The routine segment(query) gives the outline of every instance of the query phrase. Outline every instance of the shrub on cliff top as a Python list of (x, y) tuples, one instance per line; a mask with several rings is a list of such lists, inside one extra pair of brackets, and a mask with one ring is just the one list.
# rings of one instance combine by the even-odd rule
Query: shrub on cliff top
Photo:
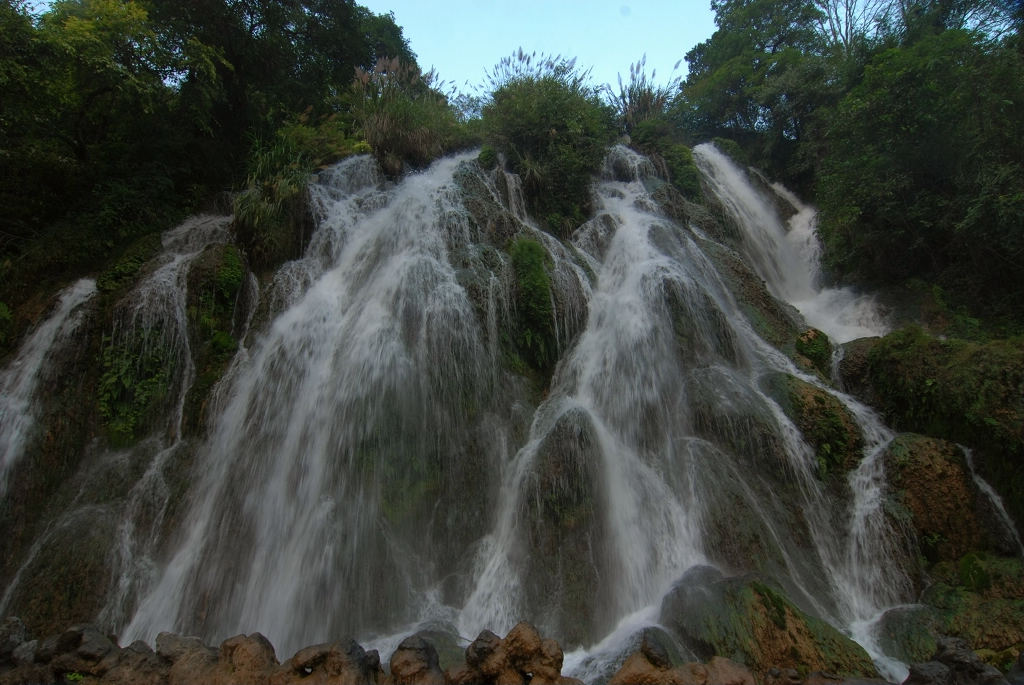
[(362, 135), (369, 144), (385, 172), (398, 176), (406, 164), (415, 167), (422, 167), (451, 150), (461, 142), (462, 132), (455, 110), (449, 105), (448, 98), (436, 88), (437, 80), (434, 71), (422, 73), (416, 64), (403, 62), (397, 59), (380, 59), (372, 70), (357, 69), (352, 88), (355, 97), (353, 112)]
[(297, 257), (302, 246), (301, 233), (306, 219), (307, 187), (311, 173), (321, 167), (353, 154), (369, 152), (367, 144), (351, 135), (345, 122), (334, 115), (313, 121), (307, 113), (282, 126), (267, 139), (255, 139), (249, 161), (246, 186), (234, 200), (235, 226), (239, 239), (256, 269), (271, 268), (287, 259)]
[(522, 176), (525, 197), (530, 211), (551, 233), (567, 238), (574, 228), (584, 221), (589, 210), (591, 177), (599, 168), (614, 131), (612, 110), (599, 99), (597, 89), (588, 84), (589, 73), (577, 71), (573, 62), (554, 57), (527, 55), (521, 51), (501, 61), (488, 77), (494, 90), (491, 101), (483, 109), (485, 141), (504, 155), (510, 170)]

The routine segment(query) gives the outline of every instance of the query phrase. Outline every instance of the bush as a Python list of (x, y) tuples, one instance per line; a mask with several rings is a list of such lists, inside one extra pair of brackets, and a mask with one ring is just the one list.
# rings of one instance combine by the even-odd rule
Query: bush
[(590, 209), (590, 180), (599, 168), (614, 132), (612, 111), (597, 98), (597, 91), (586, 83), (588, 74), (577, 72), (572, 61), (542, 57), (537, 61), (521, 52), (499, 63), (490, 77), (494, 90), (491, 101), (483, 109), (484, 135), (487, 143), (504, 155), (510, 170), (521, 176), (528, 208), (552, 233), (564, 238), (583, 222)]
[(301, 249), (302, 229), (306, 223), (307, 189), (310, 175), (315, 170), (352, 154), (369, 152), (367, 144), (349, 134), (345, 123), (336, 116), (327, 117), (314, 124), (309, 122), (308, 115), (304, 114), (279, 129), (268, 139), (256, 139), (249, 161), (246, 187), (236, 197), (234, 204), (235, 226), (240, 242), (245, 248), (254, 267), (269, 268), (297, 255)]
[(353, 110), (362, 135), (369, 144), (384, 171), (397, 177), (407, 164), (415, 168), (423, 167), (464, 142), (464, 136), (456, 112), (448, 103), (448, 98), (434, 87), (436, 79), (434, 72), (421, 73), (418, 66), (396, 59), (380, 59), (372, 71), (357, 69), (353, 90), (355, 97)]

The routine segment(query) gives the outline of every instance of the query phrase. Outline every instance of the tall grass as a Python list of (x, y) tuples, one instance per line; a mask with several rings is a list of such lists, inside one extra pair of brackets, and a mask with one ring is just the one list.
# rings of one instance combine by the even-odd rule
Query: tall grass
[(308, 180), (316, 169), (350, 155), (369, 151), (369, 145), (350, 134), (351, 127), (335, 114), (313, 122), (309, 121), (309, 114), (305, 113), (283, 126), (267, 139), (254, 139), (248, 163), (246, 186), (236, 196), (234, 203), (235, 229), (255, 268), (271, 267), (298, 254), (303, 242), (302, 230), (306, 220)]
[(383, 169), (392, 176), (400, 174), (405, 166), (422, 167), (466, 141), (455, 109), (450, 106), (448, 96), (439, 89), (442, 85), (433, 71), (422, 73), (418, 66), (393, 59), (380, 59), (372, 70), (357, 69), (353, 86), (354, 100), (352, 110), (359, 130), (372, 149)]
[(639, 61), (630, 65), (629, 80), (623, 84), (622, 75), (618, 74), (618, 90), (613, 89), (610, 84), (605, 84), (603, 90), (606, 97), (615, 109), (619, 121), (626, 133), (632, 133), (637, 124), (653, 119), (665, 117), (673, 100), (680, 90), (682, 81), (681, 76), (676, 74), (682, 60), (677, 61), (673, 68), (672, 77), (664, 84), (656, 84), (656, 70), (652, 70), (649, 77), (646, 72), (646, 54)]

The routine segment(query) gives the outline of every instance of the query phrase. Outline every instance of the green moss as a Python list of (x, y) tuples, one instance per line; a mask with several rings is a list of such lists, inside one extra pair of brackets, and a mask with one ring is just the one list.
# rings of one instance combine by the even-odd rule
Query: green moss
[(111, 292), (119, 290), (135, 282), (143, 265), (157, 254), (161, 248), (161, 239), (159, 234), (151, 234), (142, 237), (127, 247), (118, 259), (105, 271), (101, 273), (97, 279), (97, 288), (102, 292)]
[(663, 149), (662, 154), (669, 172), (669, 179), (672, 184), (687, 200), (699, 200), (702, 195), (700, 181), (700, 174), (695, 164), (691, 149), (683, 144), (674, 143), (668, 145)]
[(749, 166), (750, 162), (742, 147), (735, 140), (719, 137), (715, 137), (712, 141), (719, 150), (731, 158), (734, 162), (742, 167)]
[(175, 370), (175, 360), (155, 330), (136, 330), (128, 340), (117, 344), (109, 337), (104, 338), (102, 353), (103, 372), (98, 385), (98, 411), (106, 426), (110, 442), (118, 447), (134, 443), (158, 416)]
[(752, 576), (714, 579), (712, 574), (699, 570), (692, 583), (683, 586), (687, 578), (668, 596), (662, 606), (662, 623), (672, 629), (702, 661), (717, 655), (744, 663), (761, 676), (772, 667), (794, 668), (805, 671), (826, 670), (843, 675), (876, 676), (875, 668), (864, 650), (823, 620), (808, 615), (795, 606), (781, 591)]
[(221, 377), (239, 346), (233, 332), (237, 298), (245, 277), (246, 267), (239, 249), (230, 245), (210, 247), (193, 265), (189, 275), (189, 299), (188, 314), (196, 376), (186, 400), (186, 425), (191, 428), (197, 428), (202, 420), (203, 409), (212, 388)]
[(973, 592), (983, 592), (991, 586), (992, 580), (990, 575), (987, 570), (985, 565), (977, 553), (970, 553), (962, 557), (958, 565), (958, 574), (961, 585)]
[(497, 153), (493, 146), (489, 145), (483, 145), (477, 159), (478, 163), (486, 170), (490, 170), (497, 166), (498, 162), (498, 158)]
[(797, 353), (807, 358), (824, 379), (829, 379), (831, 375), (832, 346), (826, 334), (817, 329), (811, 328), (800, 334), (796, 340), (795, 345)]
[(514, 334), (515, 344), (522, 356), (530, 365), (539, 370), (547, 370), (555, 363), (557, 352), (555, 342), (550, 278), (546, 267), (549, 257), (544, 247), (537, 241), (527, 238), (520, 238), (513, 243), (509, 250), (516, 279), (516, 303), (518, 326)]
[(806, 440), (814, 449), (818, 467), (818, 476), (823, 479), (840, 476), (856, 466), (862, 457), (863, 437), (855, 420), (847, 408), (832, 395), (818, 387), (790, 375), (778, 375), (769, 380), (769, 391), (800, 430)]
[(1020, 339), (999, 340), (983, 343), (929, 337), (922, 329), (915, 327), (894, 332), (881, 339), (871, 350), (868, 357), (868, 376), (872, 392), (889, 420), (901, 428), (943, 438), (966, 445), (975, 451), (975, 464), (982, 476), (992, 484), (1003, 498), (1009, 512), (1019, 525), (1024, 521), (1024, 392), (1024, 342)]

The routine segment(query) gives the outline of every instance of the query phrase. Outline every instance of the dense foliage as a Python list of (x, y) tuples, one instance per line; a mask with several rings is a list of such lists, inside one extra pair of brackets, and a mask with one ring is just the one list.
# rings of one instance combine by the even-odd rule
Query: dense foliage
[(498, 64), (489, 78), (494, 89), (489, 102), (483, 109), (485, 140), (505, 157), (510, 170), (521, 176), (529, 208), (554, 234), (566, 237), (584, 221), (590, 208), (590, 184), (601, 163), (613, 133), (611, 111), (599, 98), (597, 89), (588, 83), (587, 73), (575, 68), (574, 62), (542, 56), (526, 55), (522, 51)]
[(194, 4), (159, 0), (57, 0), (36, 17), (24, 0), (0, 2), (2, 109), (0, 113), (0, 252), (0, 345), (20, 334), (19, 304), (49, 279), (102, 269), (140, 236), (160, 230), (228, 189), (235, 191), (236, 230), (250, 265), (266, 269), (298, 253), (307, 234), (305, 181), (309, 173), (345, 155), (371, 150), (391, 176), (423, 165), (455, 148), (485, 143), (482, 160), (520, 174), (529, 210), (544, 228), (567, 238), (590, 214), (590, 182), (615, 134), (625, 134), (687, 199), (700, 199), (700, 184), (689, 146), (710, 138), (736, 147), (746, 158), (819, 204), (826, 265), (833, 279), (886, 287), (925, 286), (953, 306), (1018, 324), (1024, 317), (1016, 292), (1024, 286), (1024, 55), (1024, 8), (1008, 0), (713, 0), (717, 32), (685, 54), (690, 73), (658, 83), (639, 60), (616, 88), (595, 86), (573, 60), (517, 52), (494, 67), (481, 96), (445, 92), (433, 73), (422, 73), (393, 15), (376, 15), (352, 0), (206, 0)]
[(248, 207), (265, 218), (289, 201), (287, 189), (281, 198), (263, 186), (276, 185), (294, 169), (305, 171), (357, 148), (351, 86), (356, 68), (372, 70), (381, 58), (393, 58), (414, 66), (414, 56), (391, 15), (376, 15), (351, 0), (300, 0), (284, 3), (268, 0), (211, 0), (183, 3), (166, 0), (56, 0), (37, 18), (23, 0), (0, 1), (0, 83), (3, 93), (0, 115), (0, 200), (5, 209), (0, 220), (0, 300), (13, 307), (49, 279), (94, 270), (141, 234), (162, 230), (218, 193), (247, 183), (260, 187), (246, 199)]

